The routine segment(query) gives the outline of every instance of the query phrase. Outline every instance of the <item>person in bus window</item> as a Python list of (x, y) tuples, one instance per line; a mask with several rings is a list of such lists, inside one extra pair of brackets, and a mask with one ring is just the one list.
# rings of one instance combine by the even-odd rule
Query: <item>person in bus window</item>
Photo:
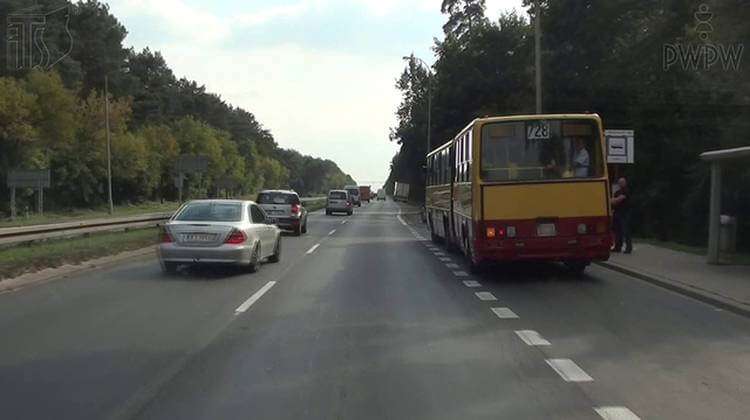
[(579, 137), (575, 137), (575, 151), (573, 161), (574, 176), (577, 178), (585, 177), (589, 176), (590, 159), (589, 154), (585, 147), (584, 143), (583, 138)]

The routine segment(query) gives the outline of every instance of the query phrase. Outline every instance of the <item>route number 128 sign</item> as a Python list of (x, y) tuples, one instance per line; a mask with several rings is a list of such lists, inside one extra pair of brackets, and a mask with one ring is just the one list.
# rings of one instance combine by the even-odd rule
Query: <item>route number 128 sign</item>
[(543, 119), (538, 121), (528, 122), (526, 126), (526, 135), (528, 140), (546, 139), (550, 139), (550, 132), (549, 123)]

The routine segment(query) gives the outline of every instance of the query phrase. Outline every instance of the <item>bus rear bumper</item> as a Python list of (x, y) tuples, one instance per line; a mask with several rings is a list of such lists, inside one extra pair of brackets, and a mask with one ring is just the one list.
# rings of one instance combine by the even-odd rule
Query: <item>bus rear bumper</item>
[(604, 261), (610, 258), (611, 234), (599, 234), (572, 237), (536, 238), (523, 238), (488, 241), (475, 241), (474, 257), (477, 262), (536, 261)]

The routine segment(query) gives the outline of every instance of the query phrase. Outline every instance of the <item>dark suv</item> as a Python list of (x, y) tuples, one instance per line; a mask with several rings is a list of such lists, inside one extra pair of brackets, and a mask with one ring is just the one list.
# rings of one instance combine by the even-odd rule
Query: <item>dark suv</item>
[(264, 190), (259, 193), (256, 202), (265, 212), (270, 222), (284, 229), (293, 231), (296, 236), (307, 232), (307, 211), (303, 206), (296, 192), (285, 190)]

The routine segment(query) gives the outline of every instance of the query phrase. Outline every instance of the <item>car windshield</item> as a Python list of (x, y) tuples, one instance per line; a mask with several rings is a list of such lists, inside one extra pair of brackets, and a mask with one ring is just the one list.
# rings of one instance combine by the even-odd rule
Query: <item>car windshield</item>
[(603, 172), (600, 143), (597, 129), (594, 121), (576, 120), (533, 120), (529, 121), (489, 123), (484, 125), (481, 132), (481, 178), (487, 181), (523, 181), (534, 180), (600, 177)]
[(329, 194), (329, 198), (334, 199), (347, 199), (347, 193), (342, 191), (337, 191), (333, 192), (330, 192)]
[(295, 194), (286, 193), (280, 192), (263, 192), (258, 195), (256, 202), (259, 204), (276, 204), (280, 205), (287, 204), (300, 204), (299, 197)]
[(234, 222), (242, 220), (242, 204), (238, 203), (196, 202), (198, 203), (188, 203), (182, 209), (174, 218), (174, 220), (181, 221), (204, 221), (227, 222)]

